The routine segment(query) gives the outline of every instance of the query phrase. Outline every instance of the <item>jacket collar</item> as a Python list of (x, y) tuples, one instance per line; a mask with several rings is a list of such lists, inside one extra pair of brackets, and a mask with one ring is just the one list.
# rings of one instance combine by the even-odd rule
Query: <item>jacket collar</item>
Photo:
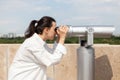
[(33, 36), (37, 41), (38, 42), (41, 44), (41, 43), (46, 44), (46, 42), (36, 33), (34, 33)]

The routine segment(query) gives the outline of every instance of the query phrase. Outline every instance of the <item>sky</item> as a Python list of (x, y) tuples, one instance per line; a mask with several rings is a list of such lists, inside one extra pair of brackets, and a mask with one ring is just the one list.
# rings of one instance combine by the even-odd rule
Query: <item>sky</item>
[(19, 33), (23, 34), (29, 25), (29, 23), (33, 20), (38, 20), (42, 17), (45, 16), (49, 16), (53, 17), (57, 21), (57, 25), (70, 25), (74, 26), (85, 25), (114, 25), (115, 27), (115, 29), (114, 34), (116, 35), (120, 34), (120, 0), (0, 0), (0, 33), (4, 34), (11, 33)]

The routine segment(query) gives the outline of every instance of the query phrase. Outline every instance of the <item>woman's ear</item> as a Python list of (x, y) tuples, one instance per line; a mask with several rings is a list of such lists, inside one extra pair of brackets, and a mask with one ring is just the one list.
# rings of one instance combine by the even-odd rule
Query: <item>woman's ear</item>
[(47, 33), (48, 33), (49, 29), (50, 28), (45, 27), (44, 32)]

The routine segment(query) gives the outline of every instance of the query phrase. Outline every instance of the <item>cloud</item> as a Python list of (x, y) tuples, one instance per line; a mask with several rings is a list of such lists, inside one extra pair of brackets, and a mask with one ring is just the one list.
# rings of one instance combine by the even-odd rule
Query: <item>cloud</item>
[(33, 3), (33, 1), (32, 0), (28, 1), (30, 0), (15, 0), (9, 1), (11, 0), (7, 0), (3, 1), (0, 5), (0, 11), (26, 11), (24, 10), (30, 11), (34, 11), (32, 12), (37, 11), (44, 11), (49, 10), (52, 8), (49, 6), (41, 4), (45, 1), (43, 0), (37, 1)]
[(51, 7), (49, 6), (37, 6), (31, 9), (34, 11), (40, 11), (38, 12), (43, 11), (47, 11), (51, 10)]
[(24, 29), (23, 26), (24, 28), (23, 23), (20, 23), (22, 22), (17, 19), (1, 19), (0, 22), (0, 33), (6, 33), (4, 34), (11, 32), (15, 33), (24, 32), (22, 30)]
[(88, 5), (92, 5), (96, 4), (107, 3), (120, 4), (120, 0), (53, 0), (59, 3), (65, 3), (70, 4), (75, 6), (79, 6), (78, 5), (80, 6), (83, 5), (87, 6)]
[(25, 6), (26, 8), (27, 4), (22, 1), (18, 0), (11, 0), (13, 1), (7, 0), (6, 2), (6, 0), (2, 2), (0, 6), (0, 10), (5, 11), (11, 10), (15, 10), (24, 9)]
[[(62, 20), (61, 24), (74, 25), (81, 25), (94, 24), (94, 25), (97, 24), (101, 23), (101, 18), (100, 18), (97, 16), (75, 16), (71, 17), (72, 18)], [(98, 21), (98, 22), (97, 23), (97, 21)]]
[(16, 22), (16, 20), (8, 19), (4, 20), (0, 20), (0, 26), (2, 26), (10, 24), (15, 24)]

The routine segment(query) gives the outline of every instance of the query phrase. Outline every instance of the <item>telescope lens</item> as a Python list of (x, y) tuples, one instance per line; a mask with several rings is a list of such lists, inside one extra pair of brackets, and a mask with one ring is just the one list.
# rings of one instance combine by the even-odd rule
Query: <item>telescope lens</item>
[(54, 30), (56, 32), (58, 28), (57, 26)]

